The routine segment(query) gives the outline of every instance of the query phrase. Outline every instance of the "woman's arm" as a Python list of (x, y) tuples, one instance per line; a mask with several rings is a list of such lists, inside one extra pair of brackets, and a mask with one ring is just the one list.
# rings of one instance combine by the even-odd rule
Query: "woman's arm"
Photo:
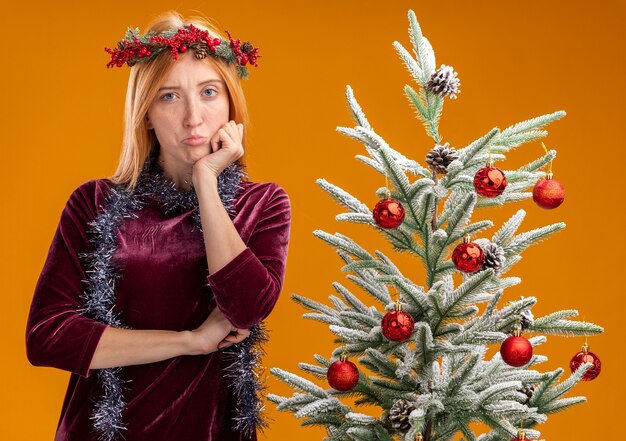
[(137, 330), (117, 328), (109, 326), (103, 333), (96, 348), (89, 369), (98, 369), (155, 362), (187, 354), (191, 352), (190, 331), (183, 332), (159, 330)]
[(218, 192), (217, 177), (207, 175), (195, 189), (197, 194), (204, 239), (209, 274), (215, 273), (243, 251), (246, 247), (223, 205)]
[(278, 299), (284, 278), (290, 230), (290, 203), (286, 192), (275, 183), (258, 187), (254, 196), (246, 199), (238, 215), (244, 217), (248, 227), (247, 243), (244, 243), (219, 197), (217, 178), (223, 170), (243, 155), (242, 137), (243, 125), (230, 121), (215, 133), (210, 143), (212, 152), (194, 163), (192, 176), (193, 184), (198, 197), (209, 271), (208, 282), (216, 299), (217, 305), (233, 324), (241, 328), (250, 328), (268, 316)]
[(36, 284), (26, 327), (26, 355), (33, 366), (49, 366), (72, 372), (85, 377), (90, 377), (89, 364), (99, 340), (107, 325), (96, 321), (77, 312), (83, 304), (80, 297), (83, 287), (83, 282), (87, 277), (79, 255), (93, 250), (88, 241), (87, 232), (90, 222), (97, 216), (97, 206), (105, 204), (108, 186), (97, 180), (91, 180), (79, 186), (69, 197), (63, 210), (43, 267)]
[[(179, 356), (208, 354), (218, 350), (218, 344), (231, 332), (219, 333), (217, 329), (210, 331), (202, 338), (194, 334), (196, 331), (139, 330), (118, 328), (109, 326), (102, 335), (94, 353), (89, 369), (98, 369), (122, 366), (143, 364), (161, 361)], [(228, 342), (228, 344), (220, 345), (219, 349), (229, 346), (235, 342)], [(241, 335), (236, 342), (241, 341), (248, 335)]]
[(184, 355), (194, 355), (207, 354), (241, 341), (249, 335), (248, 330), (236, 330), (216, 306), (202, 325), (192, 331), (140, 330), (133, 330), (111, 327), (107, 327), (100, 339), (90, 365), (90, 369), (97, 369), (149, 363)]
[(267, 317), (273, 308), (279, 296), (284, 278), (290, 229), (290, 206), (289, 199), (283, 189), (274, 184), (268, 185), (258, 191), (246, 205), (254, 204), (254, 209), (248, 208), (251, 212), (247, 221), (254, 228), (248, 241), (248, 245), (244, 244), (220, 199), (217, 190), (217, 184), (208, 184), (213, 180), (208, 178), (197, 189), (209, 271), (208, 282), (216, 299), (217, 305), (234, 325), (244, 328), (249, 328)]

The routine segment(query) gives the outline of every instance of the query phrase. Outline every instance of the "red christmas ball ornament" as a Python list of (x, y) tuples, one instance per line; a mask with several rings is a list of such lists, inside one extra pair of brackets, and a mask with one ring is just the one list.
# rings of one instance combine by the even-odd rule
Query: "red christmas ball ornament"
[(581, 380), (588, 381), (593, 380), (600, 374), (601, 370), (601, 362), (598, 356), (592, 352), (590, 352), (587, 344), (585, 343), (582, 348), (582, 351), (574, 355), (574, 356), (570, 362), (570, 368), (573, 373), (583, 364), (589, 362), (593, 364), (586, 372), (583, 376)]
[(502, 358), (504, 362), (511, 366), (518, 367), (525, 365), (531, 360), (533, 353), (532, 345), (526, 338), (522, 337), (519, 328), (517, 328), (513, 336), (508, 337), (501, 345), (500, 352)]
[(340, 360), (333, 362), (327, 371), (327, 379), (330, 386), (335, 389), (341, 391), (348, 391), (355, 387), (359, 379), (359, 374), (358, 369), (355, 364), (350, 361), (348, 361), (346, 355), (341, 355)]
[(373, 217), (376, 224), (382, 228), (389, 229), (396, 228), (401, 225), (405, 215), (405, 211), (402, 205), (399, 201), (388, 197), (378, 202), (373, 210)]
[(182, 45), (179, 47), (179, 51), (181, 52), (185, 52), (187, 51), (187, 47), (186, 45)]
[(414, 319), (409, 313), (402, 311), (400, 302), (398, 301), (395, 306), (395, 310), (386, 313), (381, 322), (381, 327), (383, 335), (389, 340), (398, 342), (407, 340), (412, 335), (414, 328)]
[(503, 171), (493, 166), (493, 162), (490, 161), (487, 166), (477, 171), (474, 178), (474, 187), (477, 193), (482, 196), (491, 198), (496, 197), (503, 193), (507, 185), (506, 177)]
[(535, 185), (533, 189), (533, 201), (540, 207), (546, 209), (553, 209), (558, 207), (564, 202), (565, 192), (563, 185), (558, 180), (554, 179), (552, 173), (548, 173), (545, 179), (540, 179)]
[(471, 273), (480, 270), (483, 266), (485, 259), (484, 251), (476, 244), (470, 241), (469, 236), (466, 236), (463, 243), (459, 244), (453, 251), (452, 258), (453, 263), (458, 270), (467, 273)]

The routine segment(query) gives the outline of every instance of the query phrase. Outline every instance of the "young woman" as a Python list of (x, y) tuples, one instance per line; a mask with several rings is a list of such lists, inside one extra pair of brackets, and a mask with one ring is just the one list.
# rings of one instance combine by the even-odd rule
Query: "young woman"
[(265, 334), (262, 322), (275, 306), (284, 279), (290, 231), (290, 203), (286, 192), (276, 183), (256, 183), (245, 179), (243, 160), (247, 109), (240, 82), (247, 75), (247, 65), (256, 64), (257, 48), (223, 35), (205, 18), (184, 18), (170, 11), (154, 21), (144, 36), (131, 29), (111, 53), (110, 66), (131, 65), (126, 101), (124, 142), (118, 167), (113, 177), (86, 181), (71, 194), (64, 209), (35, 290), (27, 325), (26, 342), (27, 356), (33, 365), (54, 367), (72, 372), (55, 440), (256, 440), (256, 428), (265, 424), (261, 415), (261, 386), (255, 372)]

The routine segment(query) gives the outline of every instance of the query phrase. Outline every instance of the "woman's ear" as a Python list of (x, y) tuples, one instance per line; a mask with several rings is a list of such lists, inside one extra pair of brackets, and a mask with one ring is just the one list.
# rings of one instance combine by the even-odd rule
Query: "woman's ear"
[(153, 129), (153, 127), (150, 121), (148, 116), (146, 116), (146, 120), (147, 128), (150, 129), (148, 130)]

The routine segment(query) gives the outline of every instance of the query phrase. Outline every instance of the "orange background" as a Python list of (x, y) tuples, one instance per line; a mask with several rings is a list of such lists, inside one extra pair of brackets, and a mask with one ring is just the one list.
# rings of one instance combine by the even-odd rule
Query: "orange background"
[[(528, 212), (521, 231), (563, 220), (568, 227), (545, 242), (530, 248), (512, 273), (523, 278), (523, 283), (507, 291), (504, 301), (530, 295), (538, 296), (535, 317), (560, 309), (579, 309), (582, 318), (605, 326), (605, 335), (589, 339), (592, 350), (603, 359), (603, 372), (596, 381), (578, 385), (573, 394), (587, 395), (589, 402), (554, 416), (540, 428), (546, 440), (564, 440), (576, 437), (609, 440), (622, 431), (617, 417), (622, 416), (624, 356), (623, 332), (618, 323), (624, 307), (619, 275), (623, 269), (624, 184), (618, 167), (623, 166), (625, 4), (618, 1), (577, 2), (429, 1), (358, 1), (289, 3), (240, 1), (236, 2), (153, 1), (144, 3), (115, 0), (87, 6), (77, 2), (17, 2), (2, 9), (3, 49), (2, 161), (5, 175), (2, 193), (2, 289), (5, 306), (2, 322), (3, 353), (0, 439), (41, 440), (53, 438), (68, 378), (68, 372), (29, 366), (24, 349), (24, 328), (32, 293), (65, 202), (74, 188), (89, 179), (112, 175), (121, 146), (123, 105), (128, 69), (106, 69), (105, 46), (113, 47), (131, 24), (143, 30), (154, 15), (171, 7), (187, 15), (197, 9), (217, 19), (222, 27), (260, 47), (262, 58), (245, 86), (252, 119), (247, 157), (252, 180), (279, 182), (292, 197), (293, 219), (288, 269), (282, 297), (268, 321), (271, 334), (264, 365), (298, 372), (297, 362), (313, 362), (313, 354), (331, 355), (333, 335), (324, 324), (300, 318), (304, 310), (288, 298), (293, 292), (322, 301), (332, 292), (331, 281), (338, 280), (369, 301), (340, 271), (341, 262), (331, 248), (310, 234), (316, 229), (347, 234), (372, 252), (377, 248), (391, 256), (390, 246), (369, 227), (334, 222), (341, 208), (314, 183), (321, 176), (374, 206), (376, 190), (385, 180), (354, 158), (364, 147), (335, 132), (335, 127), (353, 125), (344, 97), (345, 85), (350, 84), (374, 128), (397, 150), (420, 161), (432, 145), (401, 90), (411, 80), (391, 44), (396, 39), (409, 48), (407, 10), (413, 9), (437, 56), (437, 64), (451, 64), (459, 74), (462, 92), (456, 101), (446, 99), (440, 128), (445, 140), (460, 149), (495, 126), (503, 128), (524, 119), (563, 109), (569, 115), (548, 126), (547, 146), (558, 149), (554, 175), (567, 187), (567, 200), (558, 210), (541, 210), (530, 201), (477, 212), (475, 218), (491, 218), (497, 227), (521, 207)], [(321, 440), (323, 428), (301, 428), (293, 414), (276, 412), (269, 402), (268, 413), (274, 420), (262, 439)], [(580, 349), (582, 338), (551, 337), (537, 352), (550, 356), (543, 369), (566, 368), (572, 355)], [(512, 169), (543, 153), (537, 141), (513, 152), (501, 168)], [(394, 258), (407, 275), (422, 284), (421, 264), (403, 255)], [(269, 391), (290, 396), (293, 391), (270, 376)]]

